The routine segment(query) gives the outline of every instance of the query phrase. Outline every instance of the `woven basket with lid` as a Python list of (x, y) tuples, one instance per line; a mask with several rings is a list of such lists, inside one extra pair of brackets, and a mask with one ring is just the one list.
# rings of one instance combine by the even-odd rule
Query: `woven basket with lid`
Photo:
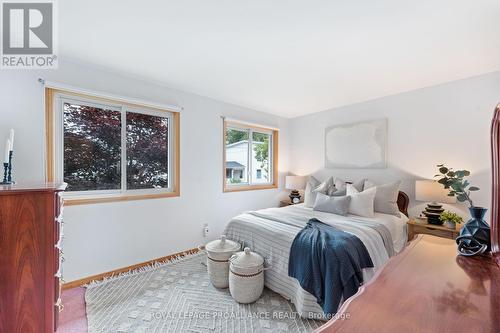
[(228, 279), (229, 271), (229, 259), (235, 252), (239, 251), (241, 247), (239, 243), (226, 239), (225, 235), (222, 235), (220, 239), (210, 242), (204, 246), (199, 247), (200, 250), (206, 252), (208, 260), (207, 261), (207, 269), (212, 285), (217, 288), (227, 288), (229, 285)]
[(229, 285), (230, 293), (235, 300), (240, 303), (252, 303), (259, 299), (262, 293), (264, 285), (264, 261), (263, 257), (256, 253), (251, 251), (249, 247), (245, 247), (244, 251), (236, 253), (230, 258)]

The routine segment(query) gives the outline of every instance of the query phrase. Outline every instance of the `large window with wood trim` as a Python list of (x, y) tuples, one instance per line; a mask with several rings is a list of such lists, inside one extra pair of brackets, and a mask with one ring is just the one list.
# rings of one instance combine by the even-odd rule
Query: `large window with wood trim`
[(275, 188), (277, 187), (278, 135), (278, 130), (224, 120), (224, 192), (234, 191)]
[(48, 180), (65, 181), (68, 185), (65, 199), (76, 204), (173, 196), (179, 195), (178, 158), (178, 114), (166, 110), (83, 95), (47, 89), (47, 164)]

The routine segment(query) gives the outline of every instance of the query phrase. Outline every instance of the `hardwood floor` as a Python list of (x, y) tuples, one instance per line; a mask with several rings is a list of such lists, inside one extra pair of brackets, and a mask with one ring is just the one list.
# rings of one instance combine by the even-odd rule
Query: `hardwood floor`
[(65, 290), (62, 293), (62, 302), (64, 305), (64, 310), (60, 313), (59, 322), (57, 333), (87, 333), (87, 322), (85, 302), (85, 288), (81, 287), (71, 289)]

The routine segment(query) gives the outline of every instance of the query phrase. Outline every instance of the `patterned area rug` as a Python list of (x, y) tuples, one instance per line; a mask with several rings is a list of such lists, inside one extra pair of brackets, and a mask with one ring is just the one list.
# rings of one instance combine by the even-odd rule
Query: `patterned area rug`
[(195, 332), (199, 333), (212, 332), (311, 332), (325, 322), (303, 319), (295, 312), (293, 305), (281, 296), (267, 289), (256, 303), (245, 305), (239, 304), (232, 299), (228, 289), (221, 290), (213, 287), (210, 283), (206, 268), (201, 262), (206, 257), (202, 254), (195, 254), (169, 263), (159, 264), (107, 280), (88, 285), (85, 295), (89, 328), (89, 333), (128, 332), (140, 333), (167, 332)]

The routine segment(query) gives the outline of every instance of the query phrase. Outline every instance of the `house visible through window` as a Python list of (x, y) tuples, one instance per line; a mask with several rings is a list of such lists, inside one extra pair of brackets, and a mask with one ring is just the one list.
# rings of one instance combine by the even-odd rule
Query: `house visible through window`
[(54, 135), (55, 147), (55, 178), (68, 183), (67, 192), (68, 197), (94, 195), (134, 195), (162, 193), (171, 193), (175, 191), (174, 164), (175, 155), (174, 144), (174, 114), (168, 111), (105, 101), (62, 94), (56, 94), (55, 99), (55, 129)]
[(229, 122), (225, 122), (225, 176), (224, 187), (225, 191), (257, 188), (269, 188), (276, 187), (276, 164), (277, 159), (274, 150), (277, 143), (277, 131), (272, 129), (258, 128), (239, 123)]

